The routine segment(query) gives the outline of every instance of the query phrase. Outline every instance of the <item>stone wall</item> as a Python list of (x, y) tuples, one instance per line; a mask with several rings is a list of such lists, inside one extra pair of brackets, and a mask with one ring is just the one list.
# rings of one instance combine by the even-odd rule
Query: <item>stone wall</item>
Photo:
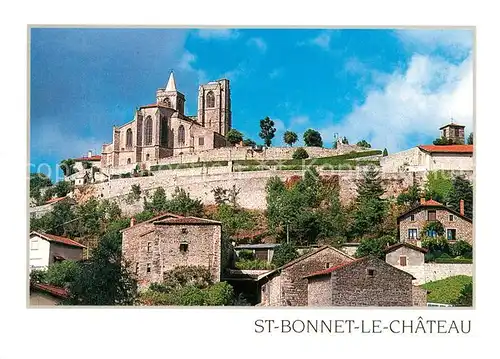
[(308, 306), (331, 306), (332, 300), (331, 293), (332, 295), (331, 286), (331, 279), (329, 275), (321, 276), (308, 281)]
[(413, 295), (412, 293), (413, 302), (413, 306), (427, 306), (427, 290), (415, 285), (413, 285), (412, 289)]
[(416, 278), (414, 284), (419, 285), (432, 281), (434, 281), (457, 275), (462, 275), (473, 276), (474, 269), (473, 268), (473, 264), (468, 264), (430, 263), (426, 263), (420, 266), (393, 266), (411, 274)]

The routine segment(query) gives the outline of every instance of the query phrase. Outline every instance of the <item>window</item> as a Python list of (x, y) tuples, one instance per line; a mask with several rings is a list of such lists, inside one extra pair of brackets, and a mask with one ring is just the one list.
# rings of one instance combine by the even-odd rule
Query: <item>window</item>
[(410, 221), (413, 221), (411, 222), (415, 221), (415, 216), (414, 215), (410, 215)]
[(371, 268), (367, 269), (367, 274), (369, 277), (373, 277), (375, 273), (375, 270), (373, 269), (369, 269)]
[(180, 125), (178, 129), (178, 144), (183, 145), (184, 145), (185, 141), (185, 129), (183, 125)]
[(460, 136), (460, 129), (456, 128), (455, 131), (455, 136), (458, 137)]
[(199, 137), (199, 145), (202, 146), (204, 145), (204, 137)]
[(429, 210), (428, 213), (428, 221), (435, 221), (436, 219), (436, 211), (434, 210)]
[(188, 251), (188, 243), (186, 243), (184, 242), (180, 244), (180, 252), (185, 253)]
[(187, 234), (188, 233), (187, 228), (182, 228), (181, 231), (182, 234)]
[(149, 273), (151, 272), (151, 265), (152, 264), (148, 263), (146, 268), (146, 272)]
[(215, 97), (212, 91), (209, 91), (206, 96), (206, 106), (207, 108), (211, 108), (215, 107)]
[(449, 220), (450, 222), (454, 221), (454, 215), (452, 214), (449, 215)]
[(407, 257), (405, 256), (400, 256), (399, 261), (400, 266), (406, 266), (407, 264)]
[(131, 148), (132, 146), (132, 130), (130, 129), (129, 128), (126, 132), (126, 146), (127, 148)]
[(418, 237), (418, 230), (416, 229), (408, 229), (408, 238), (411, 239), (417, 239)]
[(430, 237), (434, 238), (438, 236), (437, 232), (434, 230), (428, 230), (427, 232), (427, 236)]
[(137, 261), (135, 268), (135, 274), (138, 274), (139, 270), (139, 264)]
[(145, 133), (145, 145), (151, 145), (153, 137), (152, 136), (153, 129), (152, 118), (149, 116), (148, 116), (145, 121), (144, 129)]
[(160, 141), (162, 146), (168, 146), (169, 129), (168, 124), (168, 120), (164, 118), (162, 118), (161, 123), (160, 137), (161, 137)]
[(330, 263), (326, 263), (325, 265), (325, 269), (331, 268), (330, 267)]
[(37, 238), (36, 240), (32, 240), (31, 243), (31, 250), (38, 250), (39, 248), (39, 241)]
[(148, 253), (151, 252), (151, 242), (148, 242), (147, 245), (147, 251)]
[(131, 164), (131, 160), (129, 157), (127, 160), (127, 164)]
[(146, 161), (149, 161), (150, 155), (151, 154), (146, 154)]
[(456, 229), (447, 229), (447, 239), (450, 240), (456, 240)]
[(171, 106), (172, 108), (170, 100), (167, 96), (163, 101), (165, 105), (166, 106), (170, 108)]

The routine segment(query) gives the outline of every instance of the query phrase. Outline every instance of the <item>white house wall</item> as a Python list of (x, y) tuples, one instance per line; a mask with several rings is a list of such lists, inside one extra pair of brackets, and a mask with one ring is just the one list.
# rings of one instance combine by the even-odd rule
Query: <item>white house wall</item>
[[(30, 269), (43, 269), (47, 268), (49, 263), (50, 249), (50, 242), (35, 235), (30, 238), (29, 244), (30, 254), (29, 261)], [(38, 241), (38, 249), (32, 249), (32, 243)]]

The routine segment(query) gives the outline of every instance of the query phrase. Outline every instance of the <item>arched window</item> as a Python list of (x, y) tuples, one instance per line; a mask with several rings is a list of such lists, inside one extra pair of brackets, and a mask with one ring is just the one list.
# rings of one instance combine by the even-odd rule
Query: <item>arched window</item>
[(127, 160), (127, 164), (131, 164), (131, 160), (129, 157)]
[(215, 107), (215, 97), (212, 91), (209, 91), (206, 96), (206, 106), (207, 108), (211, 108)]
[(178, 143), (182, 145), (186, 144), (185, 143), (185, 130), (183, 125), (180, 125), (178, 131)]
[(132, 130), (130, 129), (129, 128), (126, 132), (126, 146), (127, 148), (131, 148), (132, 146)]
[(153, 132), (152, 125), (152, 120), (150, 116), (148, 116), (145, 121), (145, 126), (144, 124), (145, 131), (145, 145), (151, 145), (153, 136), (152, 133)]
[(167, 96), (163, 101), (165, 105), (166, 106), (170, 108), (171, 106), (172, 108), (170, 100)]
[(146, 154), (146, 161), (149, 161), (150, 155), (151, 154)]

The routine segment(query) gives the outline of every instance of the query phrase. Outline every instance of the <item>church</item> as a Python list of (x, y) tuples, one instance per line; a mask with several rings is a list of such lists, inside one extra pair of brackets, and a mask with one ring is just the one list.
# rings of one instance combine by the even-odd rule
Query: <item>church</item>
[(101, 168), (117, 167), (130, 164), (155, 163), (159, 160), (168, 157), (222, 147), (226, 146), (226, 134), (231, 128), (231, 104), (229, 80), (223, 79), (200, 85), (198, 96), (198, 110), (196, 116), (188, 116), (184, 114), (185, 96), (177, 90), (173, 71), (165, 88), (161, 88), (156, 91), (156, 103), (139, 107), (136, 111), (132, 121), (120, 126), (113, 126), (112, 143), (103, 145), (101, 155)]

